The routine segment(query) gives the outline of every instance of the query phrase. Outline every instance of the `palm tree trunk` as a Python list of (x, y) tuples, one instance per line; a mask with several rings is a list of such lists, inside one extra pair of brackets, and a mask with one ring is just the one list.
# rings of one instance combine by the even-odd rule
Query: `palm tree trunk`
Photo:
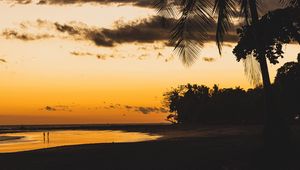
[[(257, 25), (254, 31), (254, 37), (256, 40), (257, 45), (258, 55), (261, 71), (263, 82), (264, 93), (265, 99), (265, 106), (264, 141), (264, 145), (266, 149), (274, 150), (274, 148), (278, 149), (283, 148), (289, 144), (289, 129), (287, 121), (284, 114), (278, 107), (279, 102), (275, 100), (275, 94), (273, 89), (271, 85), (268, 69), (267, 60), (265, 56), (265, 51), (262, 49), (263, 45), (263, 39), (261, 35), (260, 29)], [(249, 3), (252, 20), (252, 24), (255, 25), (259, 20), (257, 9), (256, 0), (249, 0)]]

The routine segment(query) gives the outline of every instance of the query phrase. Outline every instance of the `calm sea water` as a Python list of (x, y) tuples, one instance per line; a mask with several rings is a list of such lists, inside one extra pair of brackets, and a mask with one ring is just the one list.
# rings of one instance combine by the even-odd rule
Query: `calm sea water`
[[(106, 143), (136, 142), (142, 141), (155, 140), (161, 137), (157, 135), (150, 135), (145, 133), (131, 132), (104, 130), (63, 130), (59, 131), (32, 132), (13, 133), (1, 134), (0, 137), (0, 153), (4, 153), (24, 151), (55, 147), (60, 146), (74, 145), (83, 144)], [(11, 137), (12, 140), (1, 140), (2, 139), (6, 139)], [(23, 137), (19, 139), (13, 139), (14, 138)]]

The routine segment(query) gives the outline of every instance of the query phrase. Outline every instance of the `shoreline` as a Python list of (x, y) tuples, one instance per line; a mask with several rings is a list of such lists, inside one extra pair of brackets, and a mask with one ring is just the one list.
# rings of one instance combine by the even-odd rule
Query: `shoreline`
[(18, 128), (21, 126), (14, 126), (14, 128), (6, 129), (0, 126), (0, 136), (5, 136), (5, 134), (24, 133), (28, 132), (59, 131), (70, 131), (74, 130), (74, 131), (78, 130), (87, 131), (95, 131), (99, 130), (131, 132), (145, 133), (149, 135), (156, 135), (163, 136), (159, 139), (165, 139), (193, 137), (211, 137), (218, 136), (239, 135), (260, 134), (263, 127), (260, 125), (201, 125), (203, 126), (195, 125), (191, 125), (187, 126), (167, 124), (141, 124), (137, 125), (58, 125), (53, 126), (45, 125), (35, 125), (25, 126), (22, 128)]
[[(224, 153), (237, 153), (228, 151), (232, 151), (232, 142), (238, 140), (234, 137), (208, 137), (196, 138), (176, 138), (141, 142), (119, 143), (111, 143), (91, 144), (64, 146), (27, 151), (12, 153), (0, 153), (0, 159), (1, 167), (9, 169), (31, 169), (29, 170), (48, 169), (114, 169), (183, 169), (200, 169), (198, 167), (203, 167), (201, 169), (211, 169), (217, 167), (222, 167), (227, 157)], [(251, 146), (251, 148), (242, 149), (247, 153), (253, 149)], [(235, 159), (240, 157), (235, 154), (234, 155)], [(174, 165), (169, 165), (172, 161), (174, 161)], [(251, 141), (248, 139), (244, 139), (243, 141)]]
[[(152, 130), (144, 127), (139, 129), (144, 132), (163, 134), (167, 136), (158, 140), (150, 141), (126, 143), (111, 143), (89, 144), (64, 146), (12, 153), (0, 153), (0, 166), (5, 169), (23, 169), (27, 170), (52, 169), (110, 169), (117, 170), (130, 169), (134, 170), (147, 169), (192, 169), (214, 170), (235, 169), (243, 169), (247, 170), (258, 169), (277, 169), (273, 168), (260, 167), (264, 163), (266, 158), (262, 150), (263, 143), (261, 133), (258, 133), (262, 126), (253, 126), (249, 127), (241, 126), (220, 126), (216, 127), (203, 127), (199, 128), (191, 127), (163, 127)], [(300, 169), (298, 161), (300, 158), (300, 146), (297, 145), (300, 142), (299, 129), (298, 127), (293, 142), (293, 153), (282, 155), (275, 155), (286, 158), (290, 162), (281, 169), (290, 169), (286, 167), (291, 165), (292, 169)], [(277, 160), (270, 161), (282, 163)], [(280, 167), (277, 163), (275, 167)]]
[[(57, 127), (51, 128), (47, 127), (47, 129), (42, 127), (36, 128), (28, 128), (25, 130), (12, 130), (8, 133), (4, 133), (0, 134), (0, 144), (14, 142), (25, 137), (26, 133), (37, 132), (42, 132), (47, 131), (51, 133), (60, 132), (64, 133), (68, 131), (72, 134), (72, 131), (87, 131), (88, 133), (92, 131), (118, 131), (128, 133), (139, 133), (151, 136), (158, 136), (153, 139), (147, 139), (140, 141), (134, 141), (130, 142), (126, 141), (118, 142), (114, 141), (113, 143), (131, 143), (152, 141), (179, 140), (185, 138), (213, 137), (234, 136), (248, 135), (259, 134), (260, 127), (255, 126), (247, 127), (241, 127), (237, 128), (236, 126), (209, 126), (205, 127), (197, 126), (187, 126), (157, 125), (129, 125), (123, 126), (104, 126), (89, 126), (85, 128), (79, 127), (67, 127), (69, 128), (61, 127)], [(58, 147), (71, 146), (91, 144), (98, 144), (109, 143), (104, 140), (103, 142), (95, 140), (93, 143), (93, 141), (85, 143), (69, 144), (70, 143), (47, 146), (49, 148)], [(14, 153), (26, 151), (30, 151), (42, 149), (42, 148), (33, 146), (32, 149), (28, 148), (28, 149), (4, 152), (0, 153)]]

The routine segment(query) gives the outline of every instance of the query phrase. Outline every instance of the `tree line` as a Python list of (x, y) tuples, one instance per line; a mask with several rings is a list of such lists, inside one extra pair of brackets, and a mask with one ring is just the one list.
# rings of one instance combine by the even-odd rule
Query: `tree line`
[[(239, 87), (231, 88), (221, 88), (217, 85), (215, 85), (211, 88), (204, 85), (190, 84), (182, 85), (169, 91), (164, 94), (164, 102), (171, 114), (165, 119), (173, 123), (186, 124), (262, 124), (264, 120), (264, 94), (261, 86), (251, 89), (245, 90)], [(285, 114), (285, 118), (290, 122), (298, 122), (300, 111), (299, 103), (300, 91), (300, 53), (298, 56), (298, 62), (289, 62), (285, 64), (277, 70), (277, 74), (274, 83), (272, 84), (273, 98), (276, 98), (276, 108)]]

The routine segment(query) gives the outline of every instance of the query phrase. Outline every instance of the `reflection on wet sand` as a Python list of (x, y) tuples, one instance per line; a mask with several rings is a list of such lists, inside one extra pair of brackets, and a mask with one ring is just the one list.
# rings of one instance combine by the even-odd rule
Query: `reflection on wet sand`
[[(61, 146), (72, 145), (84, 144), (101, 143), (107, 143), (130, 142), (136, 142), (141, 141), (154, 140), (160, 138), (161, 136), (135, 132), (111, 131), (107, 130), (95, 131), (71, 130), (66, 130), (64, 131), (58, 131), (36, 132), (32, 132), (12, 133), (4, 134), (0, 135), (8, 139), (6, 140), (0, 141), (0, 153), (16, 152), (46, 148)], [(8, 140), (11, 138), (13, 140)]]

